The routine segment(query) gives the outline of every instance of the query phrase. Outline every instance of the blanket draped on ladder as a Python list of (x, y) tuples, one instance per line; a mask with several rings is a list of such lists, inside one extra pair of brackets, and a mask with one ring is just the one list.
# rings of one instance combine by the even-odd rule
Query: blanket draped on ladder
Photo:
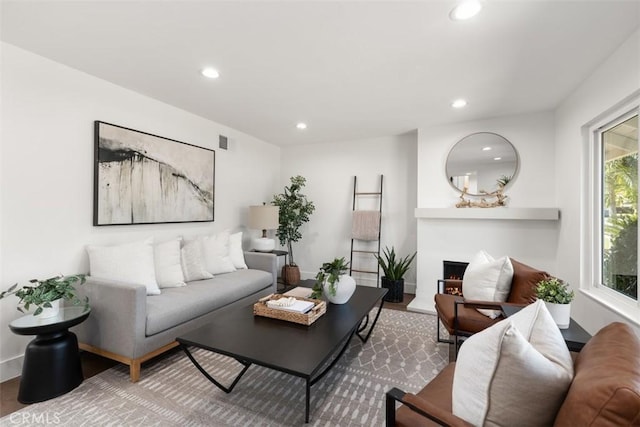
[(362, 210), (353, 210), (352, 233), (352, 239), (371, 241), (378, 240), (380, 229), (380, 211)]

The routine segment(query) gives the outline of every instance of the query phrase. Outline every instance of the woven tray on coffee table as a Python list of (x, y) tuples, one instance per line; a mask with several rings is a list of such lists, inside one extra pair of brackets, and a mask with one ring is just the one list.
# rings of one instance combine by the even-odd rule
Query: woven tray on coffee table
[(326, 312), (326, 302), (322, 300), (298, 297), (294, 297), (298, 300), (313, 302), (315, 304), (313, 308), (306, 313), (299, 313), (278, 309), (274, 309), (267, 306), (267, 301), (273, 300), (277, 300), (286, 296), (278, 294), (272, 294), (262, 298), (253, 306), (253, 311), (254, 315), (278, 319), (305, 325), (310, 325), (313, 323)]

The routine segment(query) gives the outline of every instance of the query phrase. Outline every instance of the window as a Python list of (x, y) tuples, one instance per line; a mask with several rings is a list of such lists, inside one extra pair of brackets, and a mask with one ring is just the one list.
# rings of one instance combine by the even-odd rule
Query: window
[(601, 258), (602, 284), (624, 295), (637, 300), (638, 230), (638, 115), (636, 114), (620, 123), (601, 131), (602, 164), (601, 162), (602, 183), (601, 205), (603, 209), (601, 232), (602, 250)]
[(597, 266), (594, 286), (611, 290), (625, 301), (637, 304), (638, 296), (637, 273), (638, 267), (638, 112), (637, 107), (614, 120), (610, 121), (595, 131), (594, 140), (596, 147), (596, 166), (593, 170), (597, 172), (599, 182), (595, 185), (599, 199), (596, 203), (596, 211), (599, 217), (593, 222), (597, 228), (597, 239), (595, 243), (598, 248), (595, 252)]

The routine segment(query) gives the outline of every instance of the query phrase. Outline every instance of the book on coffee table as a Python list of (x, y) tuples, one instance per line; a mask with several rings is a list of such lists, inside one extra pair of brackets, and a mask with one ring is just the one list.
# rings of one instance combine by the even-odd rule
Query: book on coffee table
[(267, 306), (272, 309), (282, 310), (287, 311), (298, 313), (306, 313), (314, 307), (315, 303), (311, 301), (297, 300), (292, 304), (283, 306), (282, 305), (278, 305), (276, 301), (267, 301)]
[(285, 293), (283, 295), (288, 297), (293, 296), (293, 297), (310, 298), (311, 294), (313, 293), (313, 289), (312, 288), (304, 287), (296, 287)]

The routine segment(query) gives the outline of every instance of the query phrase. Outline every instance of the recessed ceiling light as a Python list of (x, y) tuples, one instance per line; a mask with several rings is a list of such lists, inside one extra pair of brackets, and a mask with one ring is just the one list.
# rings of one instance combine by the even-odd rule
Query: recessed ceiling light
[(202, 75), (209, 78), (214, 79), (218, 78), (219, 76), (219, 72), (216, 70), (212, 68), (204, 68), (201, 72)]
[(307, 127), (306, 123), (300, 122), (301, 123), (297, 123), (296, 128), (297, 126), (297, 129), (303, 130), (307, 128)]
[(479, 0), (462, 0), (457, 6), (452, 9), (449, 15), (451, 20), (466, 20), (471, 18), (479, 13), (482, 8), (482, 6)]
[(494, 157), (494, 161), (495, 159), (497, 161), (503, 159), (500, 157)]
[(456, 100), (450, 105), (454, 108), (462, 108), (466, 106), (467, 105), (467, 101), (463, 99), (459, 99), (457, 100)]
[(483, 151), (489, 151), (493, 148), (489, 146), (485, 146), (487, 147), (483, 147), (482, 150)]

